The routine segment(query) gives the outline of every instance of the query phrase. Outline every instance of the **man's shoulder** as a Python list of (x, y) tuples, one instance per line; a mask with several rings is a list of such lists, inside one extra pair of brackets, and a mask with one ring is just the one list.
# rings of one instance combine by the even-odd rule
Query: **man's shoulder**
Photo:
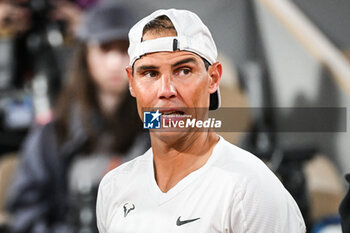
[(235, 197), (242, 206), (255, 206), (254, 211), (250, 211), (251, 207), (246, 209), (246, 217), (252, 216), (256, 216), (258, 209), (260, 213), (259, 218), (266, 219), (276, 219), (288, 213), (291, 221), (297, 221), (293, 227), (304, 229), (304, 223), (297, 205), (292, 197), (274, 173), (256, 156), (224, 140), (223, 140), (220, 151), (221, 154), (215, 162), (215, 167), (221, 174), (221, 178), (225, 177), (232, 184), (236, 184), (234, 188), (235, 188), (237, 195)]
[(270, 171), (263, 161), (261, 161), (258, 157), (247, 151), (237, 146), (232, 144), (225, 140), (226, 139), (221, 138), (220, 141), (221, 141), (218, 150), (215, 152), (219, 154), (215, 162), (215, 166), (229, 172), (234, 172), (237, 168), (241, 168), (248, 172), (257, 171)]
[(241, 186), (250, 185), (265, 184), (269, 183), (275, 186), (283, 187), (281, 183), (273, 172), (269, 169), (265, 163), (256, 156), (249, 152), (232, 144), (221, 138), (220, 147), (216, 152), (217, 153), (217, 158), (213, 164), (214, 168), (223, 175), (224, 175), (229, 179), (237, 181)]
[(110, 184), (117, 182), (117, 183), (121, 184), (124, 182), (128, 182), (128, 179), (130, 179), (134, 176), (143, 171), (146, 165), (146, 164), (150, 158), (150, 151), (151, 149), (147, 150), (144, 154), (137, 157), (127, 162), (126, 162), (110, 171), (104, 176), (100, 183), (100, 187), (107, 186)]

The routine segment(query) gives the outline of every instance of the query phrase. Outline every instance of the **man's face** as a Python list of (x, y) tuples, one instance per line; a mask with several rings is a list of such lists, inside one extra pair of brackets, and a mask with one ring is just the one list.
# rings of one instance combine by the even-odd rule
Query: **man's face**
[(199, 108), (209, 108), (209, 96), (217, 90), (221, 75), (222, 69), (220, 64), (216, 63), (209, 67), (207, 72), (202, 58), (192, 52), (182, 51), (176, 51), (174, 52), (159, 52), (144, 55), (134, 63), (134, 70), (127, 68), (128, 75), (131, 94), (137, 99), (137, 105), (139, 114), (142, 119), (143, 112), (144, 108), (160, 108), (162, 113), (173, 112), (180, 108), (185, 108), (193, 112), (184, 112), (188, 115), (196, 114), (192, 109)]

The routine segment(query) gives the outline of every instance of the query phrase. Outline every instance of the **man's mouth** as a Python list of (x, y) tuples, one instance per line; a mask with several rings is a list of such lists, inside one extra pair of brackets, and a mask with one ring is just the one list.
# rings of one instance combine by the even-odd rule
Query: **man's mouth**
[(162, 116), (178, 116), (182, 115), (181, 116), (185, 114), (185, 112), (177, 110), (175, 111), (161, 111)]

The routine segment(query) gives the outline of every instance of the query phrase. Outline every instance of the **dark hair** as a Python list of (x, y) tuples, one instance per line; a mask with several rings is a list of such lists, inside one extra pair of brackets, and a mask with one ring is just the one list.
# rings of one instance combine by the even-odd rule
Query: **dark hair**
[(201, 57), (204, 63), (206, 70), (208, 71), (210, 64), (205, 58)]
[[(73, 119), (74, 111), (78, 111), (78, 114), (87, 137), (87, 142), (83, 149), (85, 153), (93, 152), (99, 141), (101, 131), (110, 133), (113, 139), (113, 144), (107, 149), (113, 153), (124, 153), (128, 150), (135, 138), (136, 134), (142, 130), (140, 120), (138, 116), (135, 99), (131, 97), (127, 89), (120, 103), (112, 116), (107, 117), (102, 111), (97, 98), (97, 89), (89, 71), (87, 63), (87, 48), (86, 44), (81, 42), (78, 46), (74, 57), (71, 72), (66, 84), (60, 94), (55, 110), (55, 127), (60, 145), (70, 139), (70, 129)], [(96, 121), (96, 117), (99, 121), (99, 125), (94, 124)]]
[(161, 15), (146, 24), (143, 29), (143, 34), (141, 35), (145, 35), (148, 31), (149, 32), (156, 34), (159, 34), (163, 32), (168, 32), (172, 33), (176, 36), (177, 36), (177, 32), (173, 24), (169, 18), (165, 15)]

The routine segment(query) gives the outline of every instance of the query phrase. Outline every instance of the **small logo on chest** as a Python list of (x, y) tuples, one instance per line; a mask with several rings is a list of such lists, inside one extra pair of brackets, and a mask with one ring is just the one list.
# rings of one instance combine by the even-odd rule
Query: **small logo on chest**
[(200, 218), (191, 219), (185, 220), (180, 220), (181, 216), (180, 215), (176, 222), (176, 225), (179, 226), (192, 222), (193, 222), (200, 219)]
[(124, 217), (126, 217), (131, 211), (135, 209), (135, 205), (130, 203), (125, 203), (123, 207), (124, 211)]

